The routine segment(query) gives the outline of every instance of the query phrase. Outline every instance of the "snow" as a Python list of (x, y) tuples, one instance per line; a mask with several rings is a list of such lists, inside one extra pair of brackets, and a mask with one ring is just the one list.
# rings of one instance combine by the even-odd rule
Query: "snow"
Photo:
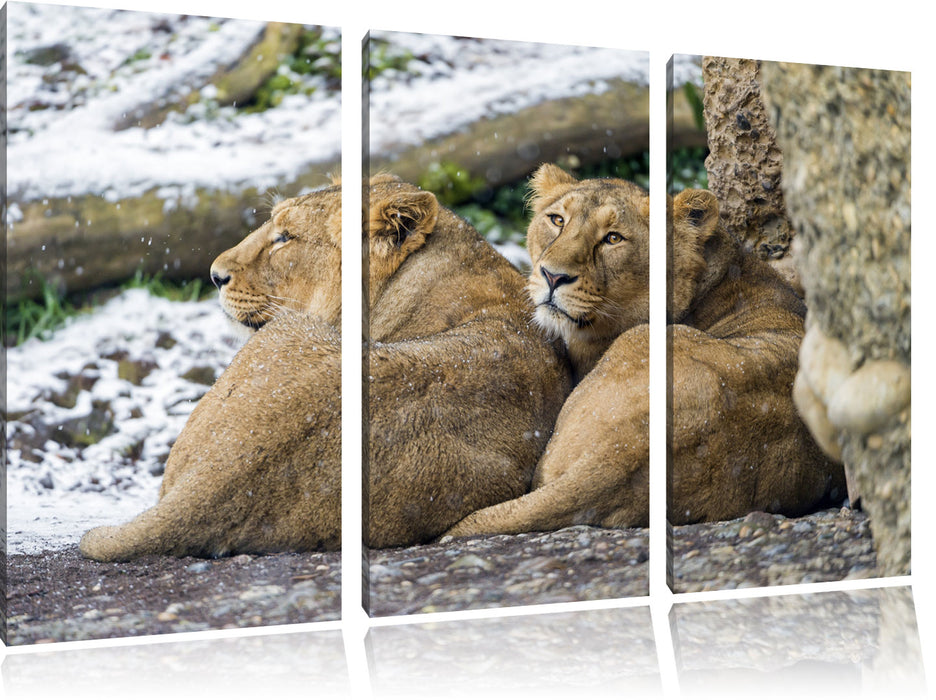
[(456, 131), (482, 118), (515, 112), (543, 101), (606, 91), (610, 80), (621, 79), (645, 86), (649, 82), (649, 57), (648, 53), (613, 49), (387, 32), (372, 32), (371, 37), (410, 52), (416, 58), (407, 67), (407, 72), (388, 71), (371, 80), (369, 97), (371, 110), (370, 135), (372, 152), (393, 151)]
[[(11, 199), (22, 201), (115, 191), (119, 198), (134, 197), (159, 186), (194, 186), (217, 189), (252, 186), (265, 190), (302, 173), (310, 164), (340, 158), (341, 118), (339, 93), (320, 88), (312, 96), (291, 95), (275, 108), (250, 115), (225, 106), (211, 111), (199, 103), (182, 115), (172, 115), (158, 127), (115, 129), (117, 123), (153, 101), (177, 99), (203, 87), (218, 70), (233, 63), (249, 49), (265, 25), (259, 22), (61, 6), (14, 3), (8, 4), (8, 98), (9, 112), (8, 189)], [(39, 49), (62, 46), (67, 58), (47, 66), (31, 64), (27, 59)], [(340, 44), (338, 29), (322, 28), (338, 52)]]
[[(264, 26), (260, 22), (10, 2), (8, 43), (9, 111), (8, 191), (13, 202), (91, 194), (133, 198), (157, 187), (168, 199), (175, 188), (271, 188), (296, 177), (311, 164), (340, 158), (341, 120), (340, 94), (322, 89), (311, 96), (291, 95), (275, 108), (256, 114), (239, 113), (229, 106), (213, 110), (200, 103), (154, 127), (115, 130), (115, 124), (153, 101), (176, 99), (205, 86), (213, 74), (245, 53)], [(405, 72), (388, 70), (371, 82), (371, 147), (374, 154), (414, 144), (458, 130), (478, 119), (521, 109), (540, 101), (604, 91), (613, 78), (648, 83), (648, 54), (623, 50), (398, 33), (371, 34), (415, 55)], [(48, 67), (26, 62), (35, 51), (53, 46), (66, 47), (66, 59)], [(323, 28), (338, 52), (339, 30)]]
[(701, 56), (685, 54), (675, 54), (671, 57), (672, 63), (672, 83), (674, 87), (678, 88), (687, 83), (691, 83), (702, 88), (702, 81)]
[[(29, 414), (7, 423), (8, 457), (8, 545), (10, 553), (35, 553), (76, 543), (85, 530), (97, 525), (122, 523), (155, 504), (165, 458), (198, 399), (209, 387), (182, 378), (191, 368), (211, 367), (218, 376), (230, 361), (240, 341), (215, 300), (196, 302), (174, 302), (152, 296), (144, 290), (128, 290), (89, 314), (76, 317), (46, 341), (34, 339), (7, 351), (8, 411), (10, 415)], [(96, 402), (110, 404), (116, 430), (96, 443), (80, 449), (49, 439), (34, 462), (17, 447), (16, 436), (29, 440), (37, 425), (51, 428), (88, 415)], [(79, 392), (74, 408), (59, 407), (51, 398), (65, 389), (67, 378), (81, 374), (96, 379), (90, 389)], [(155, 363), (155, 368), (137, 385), (119, 376), (119, 361), (108, 356)], [(138, 456), (127, 456), (127, 451), (142, 442)], [(167, 334), (174, 344), (163, 342)]]

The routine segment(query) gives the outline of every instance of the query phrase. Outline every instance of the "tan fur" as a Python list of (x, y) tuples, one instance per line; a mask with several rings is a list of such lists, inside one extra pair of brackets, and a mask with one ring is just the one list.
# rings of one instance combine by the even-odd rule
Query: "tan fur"
[[(669, 422), (668, 517), (673, 524), (728, 519), (757, 510), (799, 515), (827, 500), (845, 496), (842, 468), (826, 460), (808, 434), (793, 405), (791, 395), (805, 310), (801, 300), (765, 263), (742, 251), (719, 224), (717, 201), (706, 191), (685, 191), (671, 201), (668, 298)], [(648, 415), (649, 360), (648, 325), (640, 324), (620, 334), (564, 404), (552, 438), (534, 476), (533, 492), (472, 514), (447, 532), (453, 536), (550, 530), (574, 524), (626, 527), (648, 525), (649, 471)], [(626, 295), (615, 300), (624, 307), (631, 303)]]
[[(340, 322), (340, 187), (335, 186), (275, 206), (270, 220), (214, 262), (212, 272), (231, 279), (221, 285), (223, 306), (229, 314), (247, 327), (259, 327), (211, 389), (196, 406), (169, 455), (157, 505), (123, 526), (95, 528), (84, 535), (79, 546), (83, 556), (103, 561), (122, 561), (149, 554), (219, 556), (233, 553), (336, 549), (340, 546), (341, 427), (340, 422), (340, 337), (335, 327)], [(285, 229), (294, 237), (284, 243), (273, 240)]]
[[(300, 197), (284, 200), (273, 207), (270, 219), (235, 246), (217, 257), (211, 267), (211, 278), (219, 287), (219, 297), (223, 310), (234, 322), (255, 330), (271, 319), (281, 310), (314, 311), (324, 318), (340, 319), (341, 307), (340, 285), (340, 266), (322, 265), (322, 261), (340, 257), (341, 239), (341, 206), (340, 185), (335, 185)], [(315, 274), (306, 274), (307, 270), (315, 270)]]
[(432, 540), (471, 511), (524, 494), (562, 403), (571, 388), (570, 371), (562, 353), (531, 324), (523, 277), (465, 222), (437, 204), (435, 196), (388, 176), (376, 177), (370, 186), (368, 221), (370, 347), (365, 374), (367, 408), (364, 541), (371, 547), (397, 546)]
[[(646, 191), (631, 183), (615, 179), (576, 180), (556, 166), (544, 164), (531, 179), (533, 217), (528, 229), (527, 242), (533, 264), (527, 289), (535, 306), (535, 320), (547, 331), (564, 339), (579, 379), (587, 374), (611, 343), (621, 332), (647, 319), (649, 314), (649, 197)], [(613, 244), (602, 242), (612, 233), (620, 234), (622, 240)], [(549, 276), (567, 279), (550, 291)]]

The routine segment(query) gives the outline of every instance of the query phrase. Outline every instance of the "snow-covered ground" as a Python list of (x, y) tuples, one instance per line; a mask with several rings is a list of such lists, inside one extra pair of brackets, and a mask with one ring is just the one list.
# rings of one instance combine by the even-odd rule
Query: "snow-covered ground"
[(217, 301), (174, 302), (152, 296), (144, 290), (129, 290), (90, 313), (76, 317), (47, 341), (33, 340), (7, 350), (7, 410), (12, 419), (6, 425), (8, 446), (8, 544), (10, 553), (32, 553), (76, 543), (85, 530), (99, 524), (120, 524), (155, 504), (165, 458), (198, 399), (208, 388), (207, 384), (228, 365), (241, 340), (222, 313)]
[[(167, 199), (173, 188), (253, 186), (264, 190), (296, 176), (310, 163), (339, 157), (341, 108), (338, 92), (321, 88), (312, 95), (291, 95), (275, 108), (254, 115), (210, 106), (210, 87), (202, 101), (183, 114), (172, 114), (158, 127), (115, 130), (114, 125), (156, 100), (173, 101), (205, 86), (216, 71), (242, 57), (264, 28), (261, 22), (13, 2), (9, 4), (8, 67), (10, 129), (8, 186), (12, 201), (86, 194), (124, 199), (161, 186)], [(390, 42), (394, 51), (408, 51), (413, 57), (404, 71), (385, 70), (371, 82), (371, 148), (375, 152), (416, 144), (463, 127), (482, 117), (515, 111), (540, 101), (604, 91), (612, 78), (647, 84), (649, 60), (646, 52), (400, 33), (374, 33), (374, 38)], [(340, 51), (340, 29), (324, 28), (336, 52)]]
[[(253, 185), (263, 190), (295, 177), (311, 163), (335, 159), (340, 155), (341, 123), (340, 94), (321, 85), (312, 95), (288, 95), (278, 107), (251, 114), (211, 104), (210, 78), (221, 68), (235, 63), (253, 44), (265, 26), (258, 22), (14, 2), (8, 4), (8, 99), (9, 111), (8, 190), (12, 201), (94, 194), (116, 199), (136, 196), (159, 186), (167, 199), (178, 188), (185, 192), (197, 187), (220, 189)], [(183, 114), (174, 114), (150, 130), (135, 126), (118, 130), (114, 126), (141, 107), (159, 100), (176, 100), (201, 89), (203, 100)], [(340, 31), (323, 28), (336, 55), (340, 50)]]

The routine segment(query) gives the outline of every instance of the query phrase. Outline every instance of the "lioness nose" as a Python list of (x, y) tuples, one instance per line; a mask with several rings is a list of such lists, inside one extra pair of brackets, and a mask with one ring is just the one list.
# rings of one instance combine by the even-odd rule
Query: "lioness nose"
[(541, 267), (541, 272), (546, 280), (551, 292), (561, 285), (574, 282), (577, 278), (563, 273), (554, 273), (544, 267)]
[(210, 273), (210, 277), (212, 282), (219, 290), (231, 280), (231, 275), (225, 271), (220, 269), (215, 269), (213, 268)]

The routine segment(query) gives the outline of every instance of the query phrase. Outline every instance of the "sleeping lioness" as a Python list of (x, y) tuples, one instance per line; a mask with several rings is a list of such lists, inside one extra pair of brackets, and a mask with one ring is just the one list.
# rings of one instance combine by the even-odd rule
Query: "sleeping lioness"
[[(719, 223), (717, 202), (711, 193), (690, 189), (672, 200), (669, 233), (668, 353), (670, 358), (668, 518), (675, 524), (734, 518), (757, 509), (796, 516), (845, 493), (842, 469), (826, 460), (811, 439), (792, 403), (791, 390), (803, 328), (804, 304), (767, 264), (742, 251)], [(647, 195), (631, 184), (613, 180), (576, 180), (553, 165), (542, 166), (532, 179), (534, 213), (527, 236), (533, 262), (529, 288), (537, 307), (536, 320), (565, 339), (581, 380), (563, 407), (552, 437), (534, 475), (532, 492), (474, 513), (449, 530), (449, 536), (551, 530), (578, 523), (612, 527), (647, 526), (649, 514), (649, 365), (647, 273), (649, 224)]]

